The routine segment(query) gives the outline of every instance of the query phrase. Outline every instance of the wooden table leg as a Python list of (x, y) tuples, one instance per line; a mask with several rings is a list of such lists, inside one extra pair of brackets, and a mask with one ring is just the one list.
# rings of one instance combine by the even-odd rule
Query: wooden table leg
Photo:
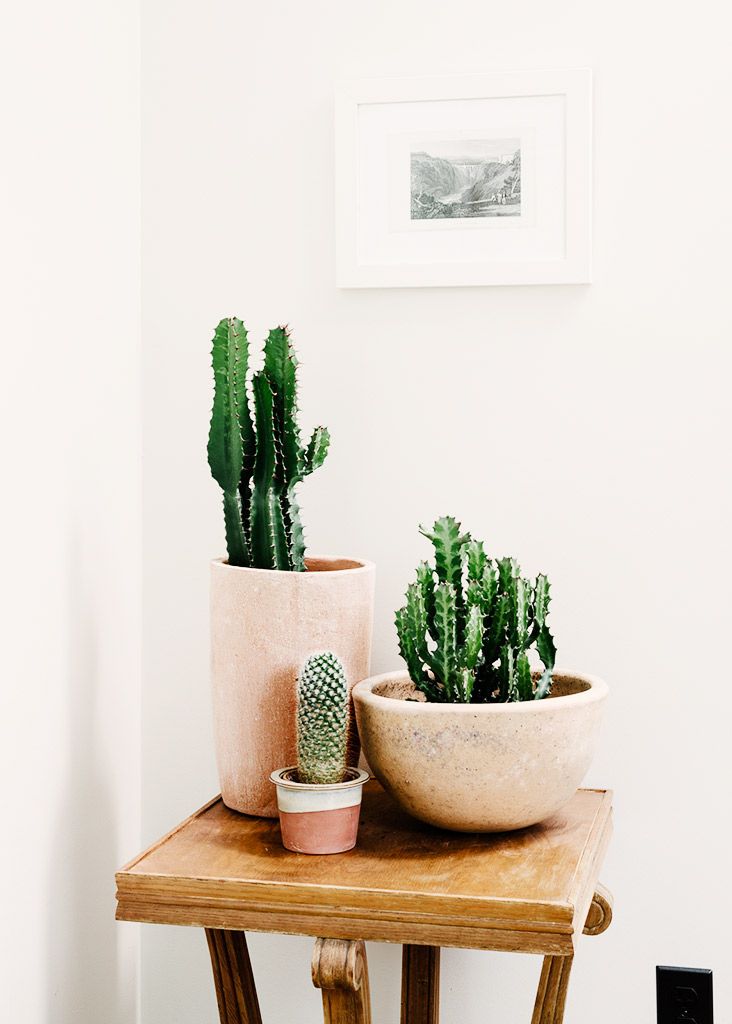
[(322, 989), (324, 1024), (371, 1024), (371, 1010), (366, 952), (364, 942), (325, 938), (320, 938), (316, 941), (312, 961), (312, 978), (314, 986)]
[(432, 946), (405, 945), (403, 946), (402, 963), (401, 1024), (439, 1024), (440, 968), (440, 948)]
[(262, 1022), (247, 944), (245, 932), (213, 929), (206, 929), (206, 933), (211, 959), (220, 1020), (221, 1024), (262, 1024)]
[[(542, 971), (531, 1024), (562, 1024), (569, 980), (573, 960), (572, 956), (546, 956), (543, 962)], [(591, 902), (583, 932), (589, 935), (599, 935), (608, 928), (612, 920), (612, 896), (604, 886), (598, 885)]]
[(573, 957), (569, 956), (544, 956), (541, 975), (532, 1018), (532, 1024), (562, 1024), (566, 998)]

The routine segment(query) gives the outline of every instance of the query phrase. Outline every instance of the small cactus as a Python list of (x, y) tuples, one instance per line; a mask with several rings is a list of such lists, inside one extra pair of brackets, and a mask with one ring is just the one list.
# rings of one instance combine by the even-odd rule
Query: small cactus
[[(420, 530), (434, 544), (435, 567), (423, 562), (418, 566), (416, 581), (408, 586), (405, 606), (395, 613), (400, 650), (415, 686), (424, 693), (428, 701), (456, 703), (495, 703), (541, 699), (549, 695), (556, 653), (554, 640), (546, 622), (550, 599), (550, 585), (546, 576), (539, 574), (534, 581), (522, 578), (519, 564), (512, 558), (493, 560), (487, 557), (482, 543), (461, 532), (460, 524), (451, 517), (438, 518), (431, 531)], [(528, 654), (533, 650), (544, 671), (533, 674)]]
[(327, 784), (340, 783), (343, 779), (346, 767), (348, 726), (349, 722), (347, 682), (344, 669), (338, 658), (330, 651), (308, 657), (300, 672), (297, 690), (297, 753), (299, 782), (311, 784)]

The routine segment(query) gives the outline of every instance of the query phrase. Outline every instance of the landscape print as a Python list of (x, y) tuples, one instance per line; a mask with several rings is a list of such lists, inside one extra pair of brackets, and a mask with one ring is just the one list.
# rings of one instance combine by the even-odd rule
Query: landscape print
[(411, 151), (411, 220), (458, 218), (519, 216), (521, 212), (521, 156), (520, 139), (516, 138), (498, 139), (466, 139), (429, 142)]

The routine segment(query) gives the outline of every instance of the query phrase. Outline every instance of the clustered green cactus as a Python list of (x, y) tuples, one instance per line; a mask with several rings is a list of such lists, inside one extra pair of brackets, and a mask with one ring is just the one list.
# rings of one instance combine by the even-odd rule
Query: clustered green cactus
[(347, 683), (344, 669), (339, 659), (330, 651), (308, 657), (300, 672), (297, 689), (297, 755), (298, 781), (310, 784), (330, 784), (343, 782), (346, 768), (349, 719)]
[[(400, 650), (415, 686), (424, 693), (428, 701), (456, 703), (491, 703), (541, 699), (549, 695), (556, 652), (554, 641), (546, 622), (550, 599), (548, 578), (539, 574), (533, 582), (522, 577), (519, 565), (512, 558), (488, 559), (482, 543), (461, 532), (460, 524), (451, 516), (437, 519), (431, 531), (420, 530), (434, 545), (435, 567), (423, 562), (418, 566), (416, 580), (407, 589), (405, 605), (395, 614)], [(532, 672), (529, 651), (534, 649), (543, 667), (541, 674)]]
[(229, 565), (297, 571), (305, 571), (305, 543), (295, 491), (298, 484), (324, 462), (331, 439), (326, 428), (316, 427), (307, 445), (302, 447), (297, 419), (297, 361), (286, 326), (271, 329), (264, 345), (264, 368), (251, 376), (254, 416), (250, 410), (247, 382), (249, 347), (246, 327), (235, 317), (222, 320), (215, 330), (212, 354), (215, 388), (208, 446), (209, 463), (213, 477), (222, 488)]

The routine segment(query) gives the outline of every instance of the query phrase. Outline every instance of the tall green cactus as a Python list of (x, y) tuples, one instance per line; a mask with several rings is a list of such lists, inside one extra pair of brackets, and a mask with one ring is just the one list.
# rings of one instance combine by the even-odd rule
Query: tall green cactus
[[(406, 604), (395, 614), (401, 654), (407, 665), (411, 679), (430, 701), (457, 703), (490, 703), (541, 699), (549, 695), (556, 652), (553, 639), (546, 622), (550, 599), (550, 586), (547, 577), (539, 574), (534, 582), (523, 578), (518, 563), (512, 559), (490, 560), (482, 543), (461, 532), (460, 524), (451, 517), (438, 518), (431, 531), (420, 530), (434, 545), (435, 567), (423, 562), (418, 566), (416, 581), (407, 587)], [(543, 669), (540, 675), (532, 672), (529, 654), (534, 649)]]
[(212, 475), (222, 488), (228, 557), (230, 565), (297, 571), (305, 571), (305, 544), (295, 487), (325, 461), (331, 437), (325, 427), (316, 427), (306, 446), (301, 445), (297, 416), (297, 360), (286, 326), (271, 329), (264, 345), (264, 368), (252, 376), (253, 417), (250, 408), (247, 384), (249, 349), (247, 330), (236, 317), (222, 320), (215, 329), (212, 352), (215, 388), (207, 453)]
[(312, 784), (334, 784), (343, 780), (346, 768), (348, 724), (348, 693), (345, 672), (339, 659), (330, 651), (308, 657), (300, 672), (297, 691), (297, 743), (298, 777), (300, 782)]

